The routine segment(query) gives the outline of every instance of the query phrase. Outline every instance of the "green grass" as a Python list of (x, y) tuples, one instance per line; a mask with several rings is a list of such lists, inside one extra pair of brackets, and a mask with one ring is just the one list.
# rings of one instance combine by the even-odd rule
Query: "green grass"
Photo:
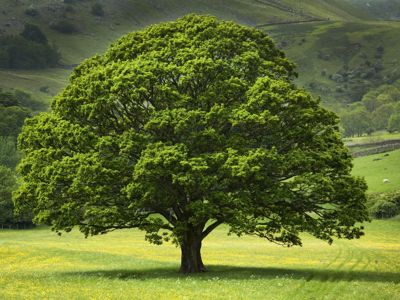
[[(396, 150), (390, 152), (361, 157), (354, 159), (354, 165), (353, 174), (359, 176), (365, 177), (368, 185), (368, 192), (372, 193), (381, 192), (388, 192), (398, 190), (400, 189), (400, 150)], [(383, 179), (390, 179), (390, 183), (383, 183)]]
[[(10, 70), (0, 69), (0, 87), (9, 90), (19, 89), (29, 93), (34, 98), (48, 103), (51, 99), (54, 96), (66, 85), (69, 74), (72, 70), (68, 70), (59, 68), (50, 68), (52, 69), (40, 70)], [(46, 92), (41, 91), (41, 87), (48, 87), (48, 91)]]
[(303, 247), (284, 248), (253, 237), (238, 238), (226, 235), (226, 228), (221, 228), (206, 239), (203, 248), (203, 258), (209, 269), (208, 273), (188, 276), (178, 274), (179, 250), (171, 245), (156, 246), (147, 244), (143, 239), (143, 234), (135, 230), (125, 230), (86, 239), (80, 234), (75, 232), (59, 237), (46, 228), (24, 231), (0, 230), (0, 299), (7, 299), (278, 299), (400, 299), (400, 241), (397, 236), (400, 229), (400, 220), (376, 221), (366, 226), (366, 236), (359, 240), (349, 241), (336, 240), (332, 246), (305, 235)]

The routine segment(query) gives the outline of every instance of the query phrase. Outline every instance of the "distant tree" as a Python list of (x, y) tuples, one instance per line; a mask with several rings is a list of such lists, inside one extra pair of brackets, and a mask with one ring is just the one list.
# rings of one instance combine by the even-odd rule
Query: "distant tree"
[(15, 137), (11, 137), (13, 136), (8, 137), (0, 136), (0, 164), (9, 168), (14, 169), (19, 161), (20, 157), (18, 152), (17, 151), (16, 146), (16, 142)]
[(73, 23), (67, 20), (59, 20), (55, 21), (50, 24), (50, 28), (57, 31), (61, 33), (68, 34), (72, 34), (76, 32), (78, 32), (78, 30), (77, 26)]
[(400, 131), (400, 113), (396, 113), (392, 115), (391, 116), (388, 122), (388, 131), (391, 132)]
[(12, 136), (17, 137), (21, 129), (26, 118), (31, 116), (31, 112), (27, 109), (19, 106), (5, 107), (0, 106), (0, 136)]
[(3, 228), (5, 226), (11, 226), (14, 221), (13, 211), (12, 192), (16, 187), (16, 182), (14, 173), (9, 169), (5, 167), (0, 165), (0, 228)]
[(10, 169), (4, 166), (0, 165), (0, 229), (5, 228), (14, 228), (18, 229), (29, 228), (33, 226), (32, 219), (32, 214), (30, 211), (26, 211), (22, 214), (20, 216), (16, 217), (14, 213), (14, 204), (12, 199), (12, 195), (13, 191), (17, 188), (17, 183), (15, 173)]
[(21, 36), (5, 36), (0, 38), (0, 67), (6, 68), (25, 69), (43, 68), (57, 65), (60, 58), (60, 55), (56, 48), (47, 44), (43, 44), (29, 40)]
[(27, 8), (24, 13), (29, 16), (34, 17), (38, 16), (40, 14), (38, 10), (35, 7), (31, 6)]
[(341, 140), (335, 115), (319, 106), (319, 102), (291, 82), (294, 75), (293, 66), (262, 31), (228, 22), (221, 22), (212, 17), (191, 15), (175, 21), (152, 26), (142, 31), (130, 33), (112, 45), (105, 54), (88, 59), (73, 71), (69, 84), (52, 104), (52, 112), (40, 114), (27, 121), (19, 140), (19, 146), (24, 155), (18, 169), (24, 181), (14, 196), (18, 211), (33, 207), (36, 222), (50, 224), (56, 232), (72, 230), (75, 225), (87, 236), (103, 233), (122, 228), (138, 228), (146, 231), (146, 239), (157, 244), (171, 240), (181, 247), (181, 273), (204, 272), (201, 254), (202, 240), (224, 222), (232, 233), (254, 235), (284, 246), (301, 245), (300, 232), (306, 232), (331, 243), (334, 237), (352, 239), (362, 236), (362, 227), (355, 224), (369, 219), (365, 204), (366, 182), (351, 175), (351, 156)]
[(344, 129), (344, 136), (360, 136), (364, 134), (370, 134), (373, 130), (372, 121), (370, 113), (363, 107), (358, 107), (345, 113), (341, 116), (341, 122)]
[(375, 130), (383, 130), (388, 128), (388, 122), (391, 116), (394, 111), (395, 105), (392, 103), (388, 103), (380, 106), (372, 113), (372, 120), (373, 126)]
[(91, 13), (96, 16), (104, 16), (104, 10), (103, 5), (97, 2), (93, 4), (91, 8)]
[(45, 35), (38, 26), (31, 24), (25, 24), (24, 26), (24, 30), (22, 31), (21, 36), (26, 39), (32, 41), (42, 44), (47, 44), (48, 42), (47, 38)]

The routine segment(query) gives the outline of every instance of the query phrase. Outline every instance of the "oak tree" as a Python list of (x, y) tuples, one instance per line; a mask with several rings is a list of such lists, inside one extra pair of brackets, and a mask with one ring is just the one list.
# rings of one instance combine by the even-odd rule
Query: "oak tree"
[(334, 237), (352, 239), (362, 236), (362, 228), (355, 223), (369, 219), (365, 208), (365, 183), (362, 179), (351, 176), (351, 156), (339, 137), (337, 116), (320, 107), (319, 102), (292, 82), (295, 75), (294, 66), (264, 32), (207, 16), (189, 15), (176, 21), (159, 24), (128, 34), (112, 44), (105, 54), (95, 56), (85, 61), (73, 71), (68, 86), (53, 100), (51, 113), (43, 113), (28, 120), (19, 139), (19, 146), (24, 155), (18, 169), (24, 180), (15, 196), (18, 209), (33, 208), (36, 222), (51, 224), (55, 231), (69, 231), (76, 226), (87, 236), (125, 228), (138, 228), (146, 232), (146, 239), (157, 244), (171, 240), (181, 248), (181, 272), (188, 273), (205, 271), (201, 253), (202, 242), (218, 225), (227, 224), (231, 233), (256, 235), (274, 243), (288, 246), (301, 245), (300, 232), (307, 232), (330, 243)]

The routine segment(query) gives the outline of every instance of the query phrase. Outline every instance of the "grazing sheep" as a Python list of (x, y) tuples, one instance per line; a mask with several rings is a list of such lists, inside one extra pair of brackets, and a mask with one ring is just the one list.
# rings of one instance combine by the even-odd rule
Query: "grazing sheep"
[(384, 180), (383, 178), (383, 183), (390, 183), (390, 180), (385, 178)]

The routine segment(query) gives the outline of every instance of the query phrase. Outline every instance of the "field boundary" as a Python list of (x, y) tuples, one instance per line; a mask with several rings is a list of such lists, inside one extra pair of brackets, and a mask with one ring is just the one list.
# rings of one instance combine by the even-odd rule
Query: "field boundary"
[(359, 157), (382, 153), (392, 151), (398, 149), (400, 149), (400, 139), (396, 139), (394, 140), (389, 140), (376, 142), (372, 142), (363, 144), (350, 144), (346, 146), (350, 149), (350, 152), (352, 148), (358, 147), (365, 148), (370, 148), (353, 152), (352, 155), (354, 157)]

